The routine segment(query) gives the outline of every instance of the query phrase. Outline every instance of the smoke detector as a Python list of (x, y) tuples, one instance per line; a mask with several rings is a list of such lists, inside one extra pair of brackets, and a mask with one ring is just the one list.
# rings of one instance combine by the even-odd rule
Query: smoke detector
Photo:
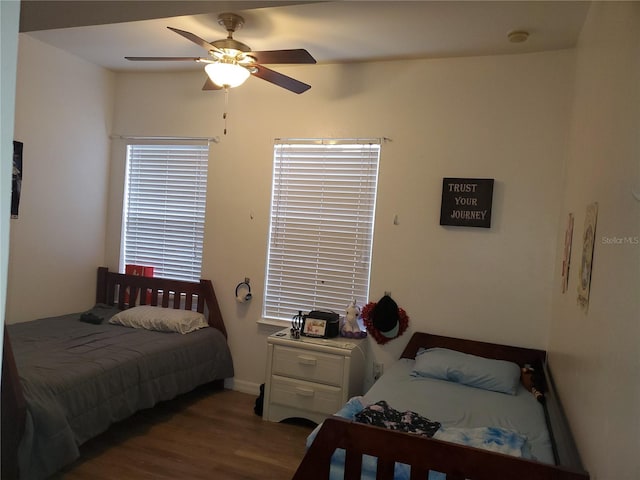
[(512, 43), (521, 43), (525, 42), (528, 38), (529, 36), (529, 32), (522, 30), (515, 30), (510, 32), (509, 32), (507, 36), (509, 41)]

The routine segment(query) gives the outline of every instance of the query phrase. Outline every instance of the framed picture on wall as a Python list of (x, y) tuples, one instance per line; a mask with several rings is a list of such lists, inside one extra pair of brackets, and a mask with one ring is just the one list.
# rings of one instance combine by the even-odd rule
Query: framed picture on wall
[(583, 248), (579, 273), (578, 284), (578, 303), (586, 313), (588, 309), (590, 293), (590, 287), (595, 241), (595, 237), (598, 209), (598, 203), (593, 203), (587, 206), (584, 228), (583, 238)]
[(443, 177), (440, 225), (447, 226), (477, 227), (490, 228), (491, 222), (492, 201), (494, 184), (494, 179), (480, 178), (457, 178)]
[(21, 191), (23, 164), (23, 142), (13, 141), (13, 154), (12, 177), (11, 211), (11, 218), (18, 218), (19, 207)]
[(574, 221), (574, 217), (572, 213), (569, 213), (565, 233), (564, 246), (562, 268), (562, 293), (565, 293), (568, 289), (568, 285), (570, 266), (572, 245), (572, 241)]

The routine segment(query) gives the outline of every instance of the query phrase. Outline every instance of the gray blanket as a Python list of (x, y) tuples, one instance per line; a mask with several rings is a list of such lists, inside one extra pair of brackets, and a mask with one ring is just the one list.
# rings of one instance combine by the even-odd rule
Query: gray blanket
[[(19, 461), (22, 479), (43, 479), (78, 458), (80, 444), (104, 431), (113, 423), (124, 419), (137, 411), (189, 391), (202, 384), (233, 376), (233, 364), (225, 337), (216, 329), (206, 328), (187, 334), (154, 332), (103, 323), (96, 325), (79, 321), (80, 313), (7, 326), (27, 404), (26, 432), (20, 446)], [(103, 313), (108, 319), (117, 310)]]

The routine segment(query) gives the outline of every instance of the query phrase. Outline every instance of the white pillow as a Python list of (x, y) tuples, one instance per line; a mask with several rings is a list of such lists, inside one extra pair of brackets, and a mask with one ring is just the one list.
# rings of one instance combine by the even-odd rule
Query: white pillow
[(191, 332), (209, 326), (203, 314), (198, 312), (178, 309), (149, 306), (138, 306), (121, 311), (109, 319), (109, 323), (135, 328), (140, 328), (162, 332), (177, 332), (182, 334), (186, 334)]

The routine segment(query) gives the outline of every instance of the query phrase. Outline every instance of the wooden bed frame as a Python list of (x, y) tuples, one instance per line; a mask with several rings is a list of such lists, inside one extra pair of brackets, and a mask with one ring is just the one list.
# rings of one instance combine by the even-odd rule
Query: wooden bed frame
[[(209, 325), (219, 330), (227, 337), (227, 333), (211, 281), (203, 279), (199, 282), (189, 282), (159, 278), (128, 275), (108, 271), (107, 267), (98, 267), (97, 276), (96, 303), (115, 305), (121, 310), (135, 304), (158, 306), (169, 308), (190, 310), (195, 308), (198, 312), (206, 314)], [(1, 479), (18, 479), (18, 447), (23, 434), (26, 414), (26, 405), (7, 329), (5, 324), (4, 330), (1, 390)], [(223, 388), (224, 380), (214, 382), (218, 388)]]
[(116, 305), (122, 310), (132, 304), (159, 306), (165, 308), (192, 310), (195, 305), (199, 313), (208, 313), (208, 322), (210, 326), (219, 330), (227, 337), (227, 333), (212, 284), (210, 280), (201, 279), (199, 283), (159, 278), (129, 275), (111, 272), (105, 267), (98, 267), (98, 272), (96, 292), (96, 302), (111, 305)]
[(356, 422), (335, 416), (326, 419), (294, 475), (293, 480), (329, 480), (331, 457), (336, 449), (346, 450), (344, 474), (344, 480), (361, 480), (362, 455), (378, 457), (376, 480), (393, 480), (395, 461), (411, 465), (411, 480), (426, 480), (429, 470), (445, 473), (447, 480), (538, 480), (545, 479), (568, 480), (587, 480), (590, 476), (584, 471), (546, 363), (546, 351), (515, 347), (420, 333), (414, 333), (400, 358), (414, 358), (419, 348), (443, 347), (488, 358), (512, 361), (523, 367), (526, 363), (544, 371), (541, 387), (545, 396), (544, 406), (548, 429), (550, 433), (556, 465), (551, 465), (419, 436), (389, 430)]

